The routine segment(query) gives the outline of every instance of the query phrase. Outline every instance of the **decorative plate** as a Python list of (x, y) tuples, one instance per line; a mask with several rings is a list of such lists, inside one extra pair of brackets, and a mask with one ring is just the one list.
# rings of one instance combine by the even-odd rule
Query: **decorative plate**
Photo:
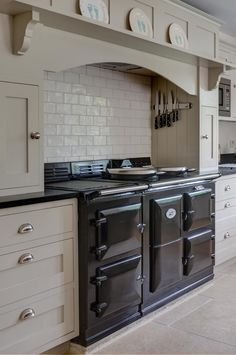
[(84, 16), (94, 20), (106, 23), (109, 23), (109, 18), (108, 9), (105, 3), (101, 0), (80, 0), (79, 4), (81, 13)]
[(129, 18), (130, 26), (133, 32), (152, 38), (153, 38), (153, 30), (152, 25), (148, 17), (143, 10), (142, 10), (138, 8), (134, 8), (130, 11)]
[(189, 44), (188, 41), (186, 34), (182, 27), (178, 24), (176, 23), (172, 23), (169, 28), (169, 32), (170, 42), (174, 45), (182, 48), (187, 49)]

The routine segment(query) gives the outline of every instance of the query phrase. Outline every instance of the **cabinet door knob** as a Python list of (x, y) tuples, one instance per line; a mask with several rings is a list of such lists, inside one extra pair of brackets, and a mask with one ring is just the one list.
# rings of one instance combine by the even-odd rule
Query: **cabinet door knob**
[(18, 263), (22, 265), (30, 263), (33, 261), (34, 261), (34, 256), (32, 254), (28, 253), (27, 253), (25, 254), (24, 254), (19, 258)]
[(230, 208), (231, 206), (231, 205), (228, 201), (225, 205), (225, 208)]
[(29, 223), (28, 223), (21, 225), (18, 230), (19, 235), (20, 234), (24, 234), (33, 232), (34, 230), (33, 226)]
[(231, 186), (229, 185), (228, 184), (225, 188), (225, 191), (230, 191), (231, 190)]
[(226, 234), (225, 232), (224, 239), (228, 239), (230, 236), (229, 232), (227, 232)]
[(39, 132), (32, 132), (31, 135), (31, 139), (39, 140), (41, 136)]
[(35, 317), (35, 312), (34, 310), (29, 308), (29, 309), (24, 310), (20, 315), (19, 319), (23, 321), (26, 320), (31, 319)]
[(210, 137), (206, 134), (207, 135), (203, 135), (202, 138), (203, 139), (204, 139), (208, 140), (209, 138)]

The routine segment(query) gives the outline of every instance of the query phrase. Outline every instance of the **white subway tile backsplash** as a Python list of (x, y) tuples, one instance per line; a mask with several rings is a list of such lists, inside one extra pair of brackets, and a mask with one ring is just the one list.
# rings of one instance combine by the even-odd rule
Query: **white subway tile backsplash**
[(72, 135), (83, 136), (87, 134), (87, 128), (86, 126), (76, 125), (77, 126), (72, 126), (71, 131)]
[(87, 135), (90, 136), (99, 136), (100, 132), (100, 131), (99, 127), (95, 126), (88, 126), (87, 129)]
[(87, 108), (86, 106), (76, 105), (72, 105), (72, 107), (71, 111), (73, 115), (86, 115), (87, 113)]
[(69, 125), (58, 125), (57, 128), (57, 135), (59, 135), (66, 136), (71, 135), (71, 126)]
[(77, 136), (68, 136), (64, 137), (64, 145), (67, 146), (77, 146), (79, 143), (79, 137)]
[(75, 94), (65, 94), (65, 98), (64, 99), (66, 104), (78, 104), (79, 102), (79, 96)]
[(83, 137), (79, 137), (79, 145), (84, 146), (93, 146), (94, 140), (95, 139), (91, 136), (81, 136)]
[(97, 159), (120, 158), (151, 155), (151, 81), (149, 77), (112, 71), (90, 66), (79, 67), (60, 73), (45, 72), (44, 77), (45, 90), (44, 94), (45, 136), (45, 162), (86, 160)]
[(64, 123), (68, 125), (79, 125), (80, 123), (80, 117), (75, 115), (65, 115), (64, 118)]
[(107, 142), (107, 137), (105, 136), (95, 136), (94, 139), (94, 145), (97, 146), (105, 146)]
[(71, 114), (71, 105), (69, 104), (57, 104), (56, 107), (56, 113), (63, 114)]

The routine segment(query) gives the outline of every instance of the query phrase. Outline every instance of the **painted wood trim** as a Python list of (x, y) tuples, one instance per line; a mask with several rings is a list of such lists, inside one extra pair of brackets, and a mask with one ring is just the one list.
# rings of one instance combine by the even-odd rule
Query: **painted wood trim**
[(39, 12), (33, 10), (25, 13), (15, 15), (13, 19), (13, 53), (18, 55), (22, 55), (26, 53), (29, 49), (31, 45), (32, 40), (35, 27), (39, 22), (40, 21), (40, 17)]

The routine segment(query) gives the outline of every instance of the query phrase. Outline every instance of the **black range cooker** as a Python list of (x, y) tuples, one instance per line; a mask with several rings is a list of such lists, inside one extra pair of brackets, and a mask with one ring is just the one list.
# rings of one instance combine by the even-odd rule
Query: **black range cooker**
[(79, 302), (80, 336), (76, 341), (85, 346), (96, 341), (197, 286), (213, 278), (214, 254), (214, 184), (213, 180), (220, 174), (213, 174), (201, 176), (197, 174), (163, 178), (157, 177), (126, 181), (112, 180), (107, 173), (107, 167), (121, 166), (128, 163), (135, 167), (150, 164), (150, 159), (143, 158), (121, 161), (102, 161), (49, 164), (45, 164), (45, 179), (48, 187), (58, 189), (78, 191), (79, 249)]

